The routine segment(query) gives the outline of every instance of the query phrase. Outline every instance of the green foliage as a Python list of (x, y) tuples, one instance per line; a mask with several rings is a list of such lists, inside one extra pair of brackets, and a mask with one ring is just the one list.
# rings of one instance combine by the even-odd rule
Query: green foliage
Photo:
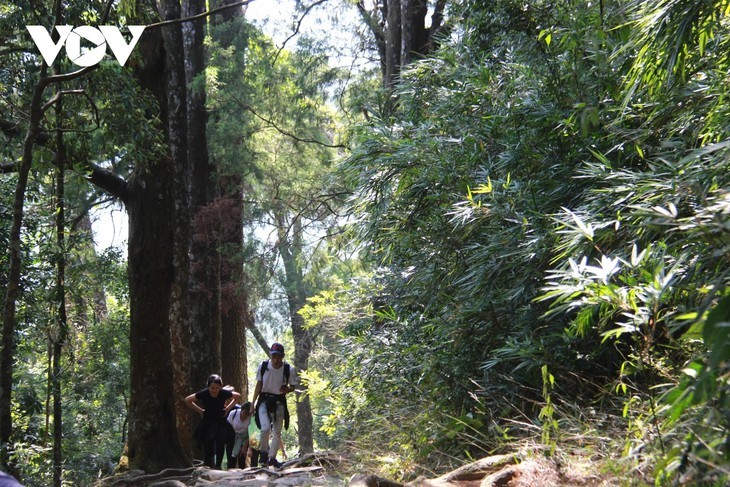
[[(211, 39), (229, 42), (229, 47), (222, 49), (212, 40), (212, 57), (207, 76), (208, 98), (212, 113), (209, 126), (211, 158), (215, 163), (223, 182), (228, 175), (244, 180), (247, 201), (244, 218), (247, 246), (243, 260), (248, 279), (248, 297), (252, 309), (257, 309), (259, 321), (269, 326), (288, 322), (300, 303), (323, 287), (326, 275), (337, 268), (336, 255), (326, 244), (334, 218), (342, 196), (332, 189), (335, 184), (330, 176), (332, 160), (337, 156), (339, 125), (330, 101), (329, 90), (338, 73), (328, 66), (326, 56), (314, 45), (302, 45), (294, 52), (279, 49), (259, 30), (241, 20), (214, 28)], [(287, 300), (277, 297), (283, 293)]]
[[(222, 177), (244, 182), (252, 203), (245, 205), (251, 247), (245, 257), (247, 271), (264, 278), (252, 293), (254, 305), (270, 292), (276, 253), (259, 236), (264, 225), (279, 225), (277, 251), (287, 242), (298, 251), (296, 270), (311, 277), (326, 269), (330, 280), (308, 279), (305, 294), (320, 293), (300, 312), (319, 341), (305, 377), (315, 407), (315, 443), (331, 449), (350, 445), (366, 454), (358, 457), (388, 475), (407, 480), (430, 469), (441, 470), (524, 439), (541, 442), (555, 456), (571, 437), (611, 438), (610, 447), (591, 445), (596, 455), (611, 457), (622, 478), (680, 483), (725, 484), (728, 477), (728, 294), (730, 243), (730, 178), (728, 134), (728, 1), (671, 0), (555, 3), (469, 0), (453, 4), (449, 16), (454, 25), (438, 51), (404, 69), (395, 94), (380, 90), (377, 77), (362, 73), (341, 104), (366, 118), (347, 132), (354, 149), (335, 176), (344, 178), (352, 195), (349, 231), (359, 238), (362, 263), (305, 245), (329, 235), (329, 199), (317, 197), (328, 186), (340, 128), (329, 95), (337, 76), (314, 43), (297, 52), (280, 51), (260, 32), (243, 22), (212, 27), (208, 71), (192, 88), (208, 87), (210, 156)], [(72, 481), (81, 484), (118, 454), (129, 365), (126, 360), (126, 294), (118, 255), (105, 255), (100, 262), (85, 254), (79, 237), (69, 272), (76, 322), (64, 365), (70, 376), (63, 390), (70, 423), (65, 443)], [(31, 476), (45, 482), (49, 477), (44, 413), (47, 336), (54, 334), (53, 315), (48, 309), (54, 247), (47, 238), (50, 216), (46, 203), (49, 151), (39, 150), (25, 238), (24, 294), (19, 309), (17, 400), (13, 417), (23, 434), (13, 450)], [(66, 122), (95, 133), (67, 135), (74, 159), (106, 161), (125, 174), (138, 162), (160, 155), (159, 109), (111, 65), (104, 64), (79, 83), (91, 97), (68, 98)], [(36, 71), (3, 61), (0, 71), (3, 106), (18, 119)], [(86, 296), (98, 285), (115, 295), (109, 315), (95, 320)], [(6, 7), (0, 26), (9, 42), (19, 43), (24, 9)], [(17, 155), (17, 139), (1, 149), (4, 160)], [(82, 19), (87, 7), (73, 2), (67, 7)], [(75, 202), (84, 209), (96, 195), (82, 195)], [(9, 195), (13, 180), (3, 178), (3, 195)], [(305, 239), (297, 224), (315, 229)], [(281, 272), (286, 292), (294, 287)], [(21, 66), (29, 60), (10, 54)], [(98, 458), (84, 454), (95, 446)]]
[[(312, 369), (324, 372), (318, 380), (322, 385), (312, 397), (322, 417), (316, 422), (317, 445), (343, 447), (343, 443), (349, 444), (348, 450), (358, 462), (369, 465), (391, 476), (405, 478), (418, 473), (418, 459), (425, 450), (435, 450), (444, 444), (452, 444), (457, 441), (454, 435), (447, 437), (453, 431), (432, 422), (433, 416), (442, 414), (434, 409), (431, 415), (432, 397), (449, 392), (435, 382), (429, 382), (425, 371), (411, 358), (422, 354), (422, 350), (412, 345), (413, 341), (404, 338), (399, 330), (382, 328), (375, 336), (366, 328), (374, 313), (369, 294), (363, 290), (378, 286), (369, 276), (361, 276), (349, 290), (336, 293), (326, 292), (310, 300), (301, 313), (310, 325), (316, 324), (321, 333), (325, 333), (326, 349), (319, 349), (312, 357)], [(375, 314), (384, 322), (392, 319), (389, 312), (385, 310)], [(442, 415), (443, 424), (456, 422), (461, 425), (467, 420), (459, 420)]]
[[(64, 433), (63, 448), (65, 462), (64, 479), (72, 485), (87, 485), (101, 472), (107, 474), (116, 466), (123, 444), (129, 385), (128, 294), (126, 283), (126, 265), (117, 251), (110, 250), (97, 259), (89, 248), (90, 240), (71, 234), (72, 242), (67, 276), (70, 334), (64, 348), (62, 388)], [(40, 264), (48, 259), (35, 253), (28, 253), (34, 272), (26, 271), (26, 277), (33, 277), (34, 285), (28, 286), (21, 303), (21, 328), (17, 348), (15, 409), (13, 421), (17, 432), (13, 452), (14, 458), (18, 460), (25, 485), (38, 487), (52, 484), (51, 455), (53, 417), (49, 415), (51, 406), (47, 381), (50, 364), (47, 349), (55, 331), (54, 317), (49, 311), (50, 291), (38, 283), (53, 282), (53, 271)], [(106, 298), (103, 304), (89, 298), (100, 293)], [(49, 244), (41, 240), (35, 248), (42, 250)]]
[[(551, 449), (562, 436), (567, 412), (598, 401), (624, 424), (627, 464), (656, 466), (657, 482), (679, 474), (721, 482), (726, 429), (722, 422), (702, 447), (692, 435), (684, 449), (675, 439), (723, 414), (721, 378), (701, 363), (724, 364), (725, 338), (695, 323), (728, 285), (728, 176), (723, 76), (727, 71), (725, 2), (607, 2), (561, 6), (548, 2), (465, 2), (451, 13), (461, 20), (440, 51), (404, 70), (397, 92), (398, 108), (386, 118), (373, 117), (355, 133), (356, 149), (342, 168), (354, 192), (353, 217), (374, 276), (337, 299), (363, 310), (353, 315), (343, 304), (320, 313), (320, 322), (340, 321), (341, 358), (334, 374), (332, 404), (340, 422), (327, 424), (331, 435), (341, 429), (365, 437), (397, 423), (408, 433), (392, 432), (407, 458), (439, 465), (438, 457), (467, 458), (475, 451), (498, 448), (506, 428), (490, 426), (519, 418), (524, 426), (506, 436), (528, 435), (536, 424)], [(479, 444), (469, 443), (463, 429), (451, 436), (455, 443), (421, 441), (412, 431), (431, 431), (442, 419), (429, 411), (445, 411), (453, 418), (478, 418)], [(675, 385), (687, 363), (703, 381), (682, 384), (683, 400), (671, 401), (671, 416), (663, 415), (658, 396)], [(378, 409), (383, 397), (389, 398), (389, 412)], [(638, 456), (641, 446), (652, 449), (648, 458)], [(687, 421), (682, 429), (671, 424), (679, 418)], [(425, 413), (413, 418), (411, 406)]]
[(721, 466), (727, 463), (726, 446), (730, 438), (730, 425), (727, 420), (730, 409), (727, 383), (730, 346), (728, 327), (730, 320), (730, 298), (725, 290), (718, 298), (716, 306), (698, 323), (702, 329), (703, 340), (710, 347), (705, 361), (694, 360), (683, 369), (681, 381), (663, 396), (661, 415), (664, 423), (667, 454), (657, 464), (657, 479), (663, 481), (679, 479), (684, 482), (688, 480), (710, 484), (722, 482), (726, 475), (713, 466)]
[[(65, 251), (68, 325), (70, 331), (62, 350), (60, 382), (62, 386), (64, 482), (68, 485), (88, 485), (101, 473), (109, 473), (121, 455), (129, 377), (128, 346), (128, 295), (125, 263), (118, 251), (95, 256), (87, 212), (102, 196), (88, 187), (86, 162), (96, 163), (125, 177), (143, 160), (163, 156), (158, 109), (149, 95), (141, 92), (130, 75), (115, 62), (102, 62), (95, 70), (82, 77), (46, 88), (44, 102), (63, 89), (63, 112), (49, 107), (41, 124), (42, 133), (35, 148), (33, 164), (25, 200), (22, 239), (21, 295), (17, 301), (13, 404), (14, 443), (11, 451), (26, 486), (47, 486), (53, 483), (53, 423), (50, 373), (50, 347), (59, 334), (54, 266)], [(39, 74), (40, 58), (24, 27), (31, 24), (53, 25), (52, 4), (17, 4), (4, 10), (0, 26), (7, 42), (0, 63), (0, 84), (4, 142), (1, 152), (3, 164), (19, 161), (27, 123), (29, 99)], [(63, 127), (67, 162), (65, 206), (67, 221), (66, 248), (58, 249), (55, 238), (56, 203), (53, 189), (55, 144), (53, 128)], [(3, 174), (1, 183), (3, 190), (1, 239), (6, 243), (16, 179), (12, 174)], [(95, 10), (101, 3), (67, 2), (63, 4), (65, 18), (91, 23), (100, 18)], [(0, 256), (0, 282), (6, 282), (7, 251)], [(69, 67), (61, 55), (55, 65), (61, 71)]]

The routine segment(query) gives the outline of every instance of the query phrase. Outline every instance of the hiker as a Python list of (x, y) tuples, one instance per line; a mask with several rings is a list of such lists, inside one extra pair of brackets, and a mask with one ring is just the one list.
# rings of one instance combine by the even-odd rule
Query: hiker
[[(270, 359), (262, 362), (258, 367), (256, 375), (257, 382), (253, 394), (253, 402), (256, 408), (251, 411), (256, 413), (255, 420), (261, 431), (260, 440), (260, 466), (273, 466), (280, 469), (282, 464), (276, 460), (282, 426), (287, 429), (289, 424), (289, 414), (286, 402), (286, 394), (295, 390), (295, 386), (299, 384), (296, 368), (284, 362), (284, 347), (279, 343), (273, 343), (270, 350)], [(268, 444), (271, 438), (271, 445)], [(271, 457), (268, 452), (272, 452)]]
[(239, 393), (229, 388), (224, 388), (221, 376), (213, 374), (207, 379), (207, 387), (186, 397), (184, 402), (188, 408), (200, 414), (202, 419), (199, 430), (204, 452), (204, 465), (221, 469), (228, 426), (226, 419), (228, 412), (241, 397)]
[(240, 406), (236, 406), (228, 413), (227, 420), (234, 432), (234, 439), (228, 458), (228, 468), (246, 468), (246, 458), (249, 446), (249, 434), (248, 432), (250, 423), (252, 403), (247, 402)]

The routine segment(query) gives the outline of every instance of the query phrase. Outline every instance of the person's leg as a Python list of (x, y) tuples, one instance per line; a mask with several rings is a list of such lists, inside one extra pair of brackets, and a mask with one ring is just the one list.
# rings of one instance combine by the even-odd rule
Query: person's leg
[(235, 443), (236, 439), (238, 435), (230, 424), (226, 422), (226, 431), (225, 448), (225, 452), (227, 460), (227, 469), (235, 468), (236, 462), (236, 457), (234, 453)]
[(269, 451), (269, 463), (278, 468), (282, 465), (275, 459), (280, 445), (280, 436), (283, 429), (285, 410), (285, 406), (281, 403), (277, 403), (276, 416), (275, 420), (271, 426), (271, 430), (270, 435), (271, 439)]
[(268, 460), (269, 443), (271, 434), (271, 419), (269, 415), (266, 403), (264, 402), (259, 407), (260, 435), (259, 449), (260, 451), (260, 462), (262, 467), (267, 466)]
[(240, 454), (243, 444), (244, 438), (248, 439), (245, 433), (236, 433), (234, 443), (231, 452), (232, 456), (236, 457)]
[(215, 466), (214, 457), (214, 452), (215, 454), (214, 448), (215, 440), (206, 437), (204, 441), (204, 465), (212, 468)]
[(225, 451), (225, 441), (221, 441), (219, 439), (214, 442), (215, 448), (215, 468), (221, 471), (222, 463)]

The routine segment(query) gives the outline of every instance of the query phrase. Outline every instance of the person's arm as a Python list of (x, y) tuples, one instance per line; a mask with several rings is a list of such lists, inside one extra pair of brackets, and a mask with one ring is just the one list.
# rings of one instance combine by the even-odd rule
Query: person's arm
[(251, 413), (255, 412), (256, 403), (261, 391), (263, 385), (263, 381), (257, 381), (253, 394), (251, 405)]
[(228, 402), (226, 404), (224, 412), (227, 418), (227, 416), (231, 409), (240, 399), (241, 395), (236, 391), (231, 391), (232, 396)]
[(283, 394), (287, 394), (296, 390), (296, 386), (299, 385), (298, 373), (294, 366), (290, 366), (290, 373), (289, 382), (286, 386), (282, 385), (280, 389)]
[(202, 418), (204, 413), (204, 409), (200, 407), (197, 403), (197, 399), (196, 394), (191, 394), (184, 399), (186, 407), (200, 414)]

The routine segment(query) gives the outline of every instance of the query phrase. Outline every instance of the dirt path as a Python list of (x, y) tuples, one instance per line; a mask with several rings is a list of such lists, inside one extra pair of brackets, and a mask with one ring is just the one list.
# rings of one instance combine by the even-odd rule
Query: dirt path
[(498, 455), (484, 458), (436, 478), (419, 478), (414, 481), (404, 484), (373, 475), (365, 474), (354, 475), (344, 478), (337, 476), (337, 466), (342, 460), (337, 455), (328, 453), (310, 455), (286, 462), (282, 469), (262, 468), (235, 469), (227, 471), (215, 470), (203, 467), (183, 469), (169, 469), (156, 474), (145, 474), (141, 472), (130, 472), (100, 480), (94, 487), (276, 487), (312, 486), (343, 487), (540, 487), (617, 486), (621, 484), (614, 478), (584, 473), (580, 468), (561, 466), (550, 460), (529, 458), (521, 458), (520, 454)]

